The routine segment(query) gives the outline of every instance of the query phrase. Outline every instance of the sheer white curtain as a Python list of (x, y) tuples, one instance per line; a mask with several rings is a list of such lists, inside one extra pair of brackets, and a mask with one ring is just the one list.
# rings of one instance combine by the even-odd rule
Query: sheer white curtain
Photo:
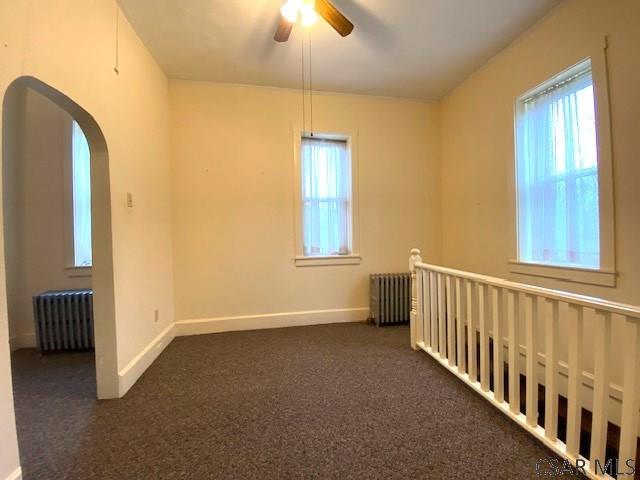
[(88, 143), (79, 125), (74, 120), (72, 131), (72, 173), (73, 195), (73, 217), (74, 239), (74, 260), (75, 266), (92, 266), (91, 226), (91, 195), (90, 172), (90, 155)]
[(594, 98), (590, 64), (571, 77), (519, 103), (517, 123), (517, 144), (518, 240), (520, 261), (591, 268), (598, 268), (600, 264), (598, 177)]
[(350, 251), (351, 223), (351, 181), (350, 160), (348, 155), (346, 142), (320, 139), (302, 138), (301, 163), (304, 241), (304, 256), (348, 255)]

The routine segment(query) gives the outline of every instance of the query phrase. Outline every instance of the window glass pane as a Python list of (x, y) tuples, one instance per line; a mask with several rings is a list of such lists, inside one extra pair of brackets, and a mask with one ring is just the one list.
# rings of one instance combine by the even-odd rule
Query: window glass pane
[(350, 162), (346, 142), (318, 139), (302, 138), (301, 160), (303, 227), (304, 231), (303, 250), (304, 256), (346, 255), (350, 253), (351, 221), (351, 179)]
[(590, 63), (586, 61), (584, 68), (567, 79), (560, 79), (556, 84), (542, 92), (518, 102), (517, 131), (518, 252), (520, 260), (526, 262), (593, 268), (600, 267), (599, 207), (597, 155), (594, 97)]
[(90, 173), (90, 154), (87, 141), (79, 125), (74, 120), (72, 136), (72, 165), (73, 199), (74, 259), (75, 266), (92, 266), (91, 226), (91, 196)]

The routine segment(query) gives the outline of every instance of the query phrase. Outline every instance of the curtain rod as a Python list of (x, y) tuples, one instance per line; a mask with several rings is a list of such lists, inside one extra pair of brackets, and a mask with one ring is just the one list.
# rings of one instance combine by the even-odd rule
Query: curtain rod
[(538, 98), (560, 88), (566, 84), (588, 75), (592, 74), (592, 69), (590, 65), (589, 67), (571, 76), (549, 86), (540, 91), (533, 94), (529, 96), (523, 100), (524, 103), (528, 103), (533, 101)]

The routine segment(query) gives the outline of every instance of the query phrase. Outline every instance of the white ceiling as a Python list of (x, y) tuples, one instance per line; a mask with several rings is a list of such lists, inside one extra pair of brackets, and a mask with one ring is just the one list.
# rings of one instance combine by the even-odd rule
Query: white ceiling
[[(349, 37), (342, 38), (322, 19), (311, 29), (314, 90), (428, 99), (439, 99), (562, 0), (331, 0), (354, 23), (355, 29)], [(118, 0), (123, 11), (153, 55), (171, 78), (270, 86), (299, 88), (301, 83), (301, 27), (296, 25), (288, 42), (280, 45), (272, 39), (279, 19), (279, 8), (285, 0)]]

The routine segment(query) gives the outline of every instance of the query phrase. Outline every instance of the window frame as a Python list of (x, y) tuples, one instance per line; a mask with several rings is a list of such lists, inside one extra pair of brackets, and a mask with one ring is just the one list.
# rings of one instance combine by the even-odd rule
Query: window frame
[[(533, 88), (522, 89), (526, 92), (516, 97), (513, 108), (513, 126), (514, 156), (511, 164), (510, 187), (512, 232), (508, 268), (510, 272), (529, 276), (542, 277), (571, 282), (609, 287), (615, 287), (617, 274), (615, 266), (613, 175), (608, 79), (606, 54), (607, 40), (605, 36), (604, 42), (597, 45), (588, 46), (579, 56), (575, 56), (564, 64), (573, 65), (568, 68), (555, 68), (545, 72), (542, 81), (538, 80)], [(542, 263), (534, 263), (522, 261), (519, 256), (518, 225), (517, 164), (518, 160), (517, 143), (516, 139), (518, 124), (519, 106), (521, 101), (549, 87), (564, 76), (569, 76), (588, 60), (591, 60), (591, 70), (594, 92), (597, 150), (599, 209), (600, 265), (597, 269)]]
[(319, 139), (336, 140), (346, 142), (348, 157), (351, 165), (351, 232), (350, 253), (346, 255), (322, 256), (304, 256), (304, 237), (301, 166), (301, 158), (302, 138), (311, 134), (299, 129), (293, 129), (294, 165), (294, 219), (295, 241), (294, 263), (296, 267), (347, 265), (359, 265), (362, 260), (360, 253), (359, 233), (358, 168), (358, 132), (339, 133), (331, 132), (313, 132), (313, 136)]
[(67, 277), (75, 278), (92, 276), (92, 266), (79, 266), (75, 264), (75, 251), (74, 246), (75, 238), (74, 225), (73, 182), (73, 125), (74, 119), (70, 117), (65, 123), (64, 132), (64, 159), (63, 163), (64, 213), (63, 223), (64, 231), (64, 262), (65, 260), (64, 272)]

